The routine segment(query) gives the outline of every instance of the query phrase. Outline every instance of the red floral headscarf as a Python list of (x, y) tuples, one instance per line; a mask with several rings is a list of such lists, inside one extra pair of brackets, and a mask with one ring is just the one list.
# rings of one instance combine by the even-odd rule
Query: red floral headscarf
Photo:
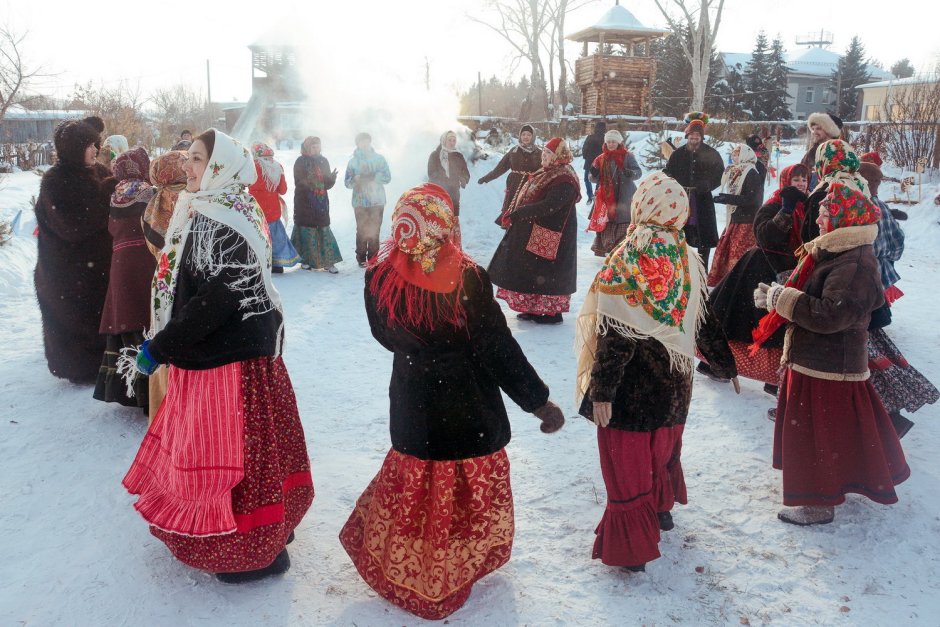
[(871, 224), (876, 224), (880, 221), (881, 209), (862, 194), (841, 183), (833, 183), (828, 190), (827, 196), (820, 205), (828, 207), (830, 230), (841, 228)]

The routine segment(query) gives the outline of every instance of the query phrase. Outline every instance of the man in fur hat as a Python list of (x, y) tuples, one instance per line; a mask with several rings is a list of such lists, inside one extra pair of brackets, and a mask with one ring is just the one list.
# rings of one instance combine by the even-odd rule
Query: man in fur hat
[(720, 186), (724, 168), (723, 160), (717, 151), (704, 143), (704, 139), (708, 117), (706, 113), (692, 112), (686, 118), (687, 126), (685, 130), (686, 143), (671, 154), (663, 172), (678, 181), (688, 192), (691, 208), (689, 219), (684, 228), (688, 244), (697, 249), (707, 269), (711, 249), (717, 245), (718, 239), (717, 225), (712, 191)]
[[(807, 120), (807, 126), (810, 136), (810, 148), (800, 162), (812, 173), (814, 172), (816, 151), (821, 144), (831, 139), (838, 139), (842, 138), (843, 121), (838, 116), (829, 113), (817, 112), (811, 114)], [(815, 186), (815, 180), (810, 180), (810, 190)]]

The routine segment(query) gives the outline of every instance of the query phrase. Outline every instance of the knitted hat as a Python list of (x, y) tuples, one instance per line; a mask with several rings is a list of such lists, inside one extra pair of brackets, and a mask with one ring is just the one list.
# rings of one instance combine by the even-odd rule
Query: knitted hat
[(838, 117), (833, 114), (817, 112), (811, 114), (807, 119), (807, 127), (810, 128), (814, 125), (818, 125), (830, 138), (836, 139), (841, 137), (843, 125), (843, 121)]
[(862, 163), (871, 163), (876, 165), (880, 168), (883, 164), (883, 160), (878, 152), (873, 151), (863, 154), (861, 158)]
[(822, 204), (828, 207), (830, 230), (854, 226), (858, 226), (878, 223), (880, 216), (880, 208), (860, 192), (853, 190), (841, 183), (833, 183), (828, 190), (827, 195)]
[(622, 144), (624, 140), (623, 136), (618, 129), (612, 129), (605, 132), (604, 139), (605, 142), (611, 141), (615, 141), (620, 144)]
[(686, 115), (685, 121), (687, 124), (685, 131), (685, 137), (694, 132), (701, 134), (704, 138), (706, 127), (709, 121), (709, 116), (703, 112), (691, 112)]
[(869, 161), (865, 161), (863, 156), (863, 160), (859, 166), (858, 173), (868, 182), (868, 186), (872, 196), (877, 196), (881, 181), (883, 180), (883, 174), (878, 164)]
[(100, 139), (100, 134), (91, 126), (84, 122), (76, 120), (62, 121), (54, 130), (54, 143), (59, 161), (75, 165), (84, 165), (84, 151), (90, 145), (97, 145)]
[(564, 140), (559, 137), (553, 137), (545, 144), (545, 148), (550, 151), (557, 154), (557, 148), (562, 144)]

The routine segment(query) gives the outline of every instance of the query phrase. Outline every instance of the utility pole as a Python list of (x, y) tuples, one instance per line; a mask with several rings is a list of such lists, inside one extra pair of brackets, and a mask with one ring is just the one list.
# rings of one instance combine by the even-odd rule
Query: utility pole
[(482, 85), (481, 72), (478, 71), (478, 115), (482, 116)]
[(842, 92), (842, 88), (841, 86), (842, 82), (841, 69), (837, 71), (837, 90), (836, 111), (836, 115), (841, 117), (842, 113), (841, 108)]
[(211, 97), (211, 83), (210, 66), (210, 62), (208, 58), (206, 61), (207, 93), (207, 105), (211, 105), (212, 100)]
[(430, 91), (430, 63), (428, 58), (426, 55), (425, 60), (425, 73), (426, 91)]

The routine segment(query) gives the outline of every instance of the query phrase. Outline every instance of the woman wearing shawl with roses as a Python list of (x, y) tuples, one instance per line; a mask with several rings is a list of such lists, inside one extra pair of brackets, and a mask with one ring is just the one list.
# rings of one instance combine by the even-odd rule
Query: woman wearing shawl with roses
[(607, 491), (608, 505), (596, 531), (593, 556), (610, 565), (643, 572), (646, 563), (659, 557), (660, 532), (674, 528), (671, 511), (675, 503), (687, 503), (685, 484), (680, 459), (682, 435), (691, 399), (693, 358), (696, 346), (707, 356), (714, 369), (737, 384), (735, 364), (722, 332), (705, 308), (705, 269), (696, 251), (689, 250), (683, 229), (689, 214), (689, 198), (680, 183), (658, 171), (640, 182), (632, 203), (632, 223), (625, 239), (610, 253), (590, 288), (578, 318), (576, 341), (578, 364), (576, 386), (580, 414), (597, 424), (601, 468)]
[(880, 210), (851, 180), (830, 181), (816, 220), (820, 235), (802, 246), (805, 254), (784, 285), (762, 283), (754, 293), (754, 304), (769, 311), (754, 333), (755, 349), (781, 327), (787, 325), (782, 363), (786, 368), (777, 406), (772, 465), (783, 472), (783, 509), (778, 514), (779, 520), (798, 525), (827, 524), (834, 519), (834, 507), (844, 502), (846, 493), (857, 493), (883, 505), (898, 502), (894, 488), (911, 474), (892, 423), (869, 378), (868, 331), (871, 313), (884, 302), (880, 270), (871, 245), (877, 236)]
[(549, 391), (527, 360), (507, 326), (486, 272), (467, 256), (452, 239), (456, 220), (446, 190), (431, 183), (406, 191), (395, 206), (391, 235), (366, 273), (365, 304), (372, 334), (394, 357), (389, 393), (391, 446), (382, 467), (361, 496), (339, 536), (342, 543), (365, 582), (385, 599), (425, 619), (443, 619), (464, 605), (476, 580), (501, 567), (509, 559), (514, 535), (514, 516), (506, 447), (511, 433), (501, 389), (526, 412), (535, 413), (545, 434), (559, 430), (565, 421), (561, 410), (549, 400)]
[(149, 376), (159, 364), (169, 364), (167, 393), (123, 482), (130, 493), (140, 496), (134, 507), (177, 558), (192, 567), (212, 572), (223, 582), (238, 583), (285, 572), (291, 565), (285, 546), (314, 498), (309, 461), (292, 386), (281, 356), (283, 317), (280, 297), (271, 279), (271, 245), (264, 213), (245, 188), (256, 180), (255, 165), (248, 150), (224, 134), (211, 128), (193, 141), (186, 164), (187, 184), (169, 224), (152, 287), (154, 326), (137, 354), (125, 353), (120, 364), (132, 386), (134, 374), (129, 367)]

